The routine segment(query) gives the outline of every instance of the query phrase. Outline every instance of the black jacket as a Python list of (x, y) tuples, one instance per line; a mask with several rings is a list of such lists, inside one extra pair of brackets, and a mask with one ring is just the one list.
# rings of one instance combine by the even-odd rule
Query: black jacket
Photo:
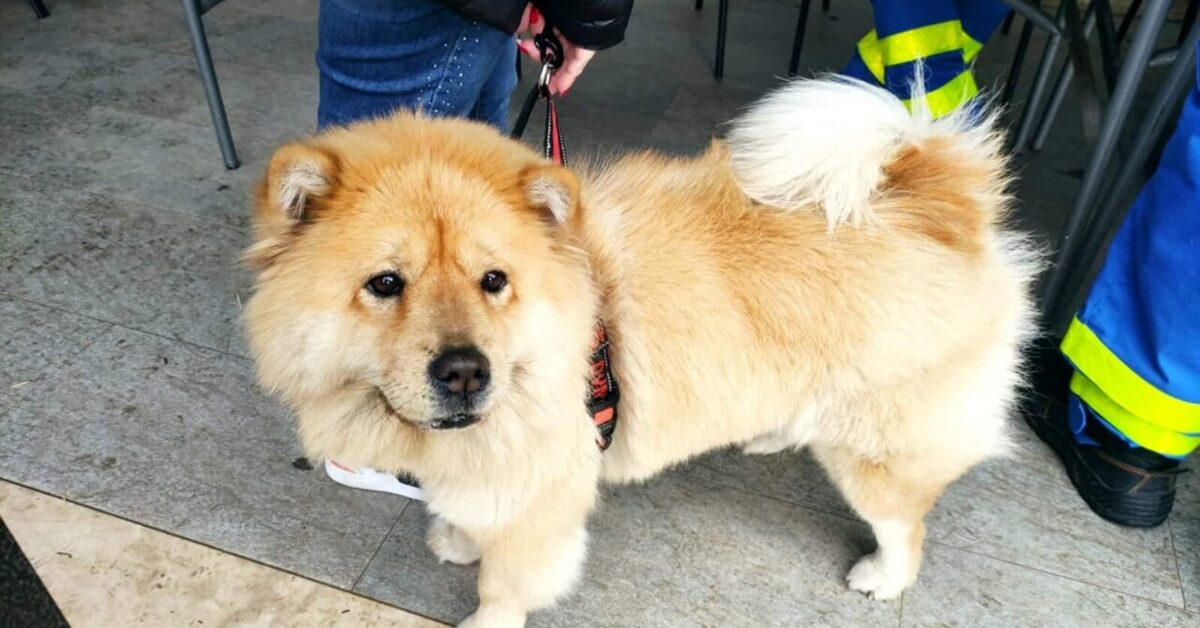
[[(570, 41), (586, 48), (598, 50), (614, 46), (622, 41), (634, 0), (531, 0), (549, 24), (557, 29)], [(510, 33), (515, 32), (519, 25), (527, 0), (440, 0), (443, 4), (470, 19), (478, 20)]]

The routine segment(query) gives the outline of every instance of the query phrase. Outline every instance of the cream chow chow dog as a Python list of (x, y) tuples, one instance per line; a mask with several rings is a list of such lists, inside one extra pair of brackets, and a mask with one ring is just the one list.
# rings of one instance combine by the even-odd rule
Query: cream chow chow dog
[[(576, 174), (479, 124), (403, 114), (335, 130), (278, 149), (256, 196), (255, 242), (246, 255), (257, 271), (257, 289), (246, 310), (247, 330), (262, 382), (293, 408), (307, 454), (417, 476), (433, 516), (428, 543), (442, 561), (480, 563), (479, 606), (466, 625), (521, 626), (529, 613), (568, 593), (581, 573), (598, 482), (635, 482), (711, 449), (739, 443), (750, 454), (808, 446), (876, 537), (878, 548), (849, 570), (848, 586), (878, 599), (893, 598), (915, 580), (921, 559), (925, 516), (945, 488), (973, 465), (1007, 450), (1006, 419), (1019, 383), (1019, 352), (1033, 325), (1027, 290), (1036, 256), (1002, 225), (1008, 207), (1006, 166), (991, 119), (970, 125), (964, 115), (932, 122), (884, 91), (845, 79), (791, 82), (734, 121), (727, 138), (693, 159), (640, 153)], [(596, 321), (607, 325), (611, 360), (622, 394), (614, 442), (602, 454), (585, 400)]]

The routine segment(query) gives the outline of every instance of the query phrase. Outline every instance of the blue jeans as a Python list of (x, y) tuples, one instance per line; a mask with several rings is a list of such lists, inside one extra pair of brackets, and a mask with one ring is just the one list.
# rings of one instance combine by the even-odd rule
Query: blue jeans
[(467, 117), (505, 129), (511, 92), (516, 84), (515, 64), (517, 52), (513, 36), (488, 25), (461, 17), (435, 0), (320, 0), (318, 46), (316, 59), (320, 75), (318, 129), (386, 115), (398, 109), (420, 110), (428, 115)]

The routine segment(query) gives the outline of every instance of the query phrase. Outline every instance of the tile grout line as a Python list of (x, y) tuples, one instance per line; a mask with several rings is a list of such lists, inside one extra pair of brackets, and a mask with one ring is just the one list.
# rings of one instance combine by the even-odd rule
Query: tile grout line
[[(168, 213), (175, 216), (189, 219), (204, 225), (214, 225), (229, 229), (245, 235), (251, 234), (251, 228), (237, 225), (220, 219), (210, 218), (172, 207), (142, 200), (123, 197), (106, 192), (98, 192), (75, 186), (71, 186), (66, 189), (77, 194), (99, 197), (120, 204), (139, 206), (140, 211), (151, 212), (151, 210)], [(39, 177), (28, 175), (0, 166), (0, 175), (23, 179), (31, 184), (36, 184), (42, 181)], [(32, 192), (48, 200), (56, 200), (55, 198), (38, 190)], [(247, 215), (252, 213), (250, 206), (251, 200), (248, 196), (247, 201)]]
[[(228, 555), (243, 559), (270, 569), (281, 572), (354, 595), (359, 598), (388, 606), (440, 623), (437, 619), (423, 615), (418, 612), (363, 595), (353, 591), (399, 523), (403, 515), (412, 504), (412, 500), (408, 500), (379, 544), (364, 568), (349, 588), (344, 588), (297, 572), (290, 569), (269, 564), (252, 557), (235, 552), (195, 539), (89, 505), (64, 496), (51, 493), (9, 478), (0, 477), (0, 482), (5, 482), (107, 516), (113, 517), (131, 524), (145, 528)], [(79, 314), (65, 309), (39, 303), (4, 293), (0, 293), (4, 296), (97, 321), (108, 325), (80, 348), (80, 354), (88, 350), (116, 328), (124, 328), (199, 348), (213, 351), (217, 350), (181, 340), (167, 337), (96, 318)], [(28, 400), (23, 396), (0, 415), (0, 419)], [(59, 366), (43, 373), (42, 377), (49, 378), (61, 371), (65, 367)], [(226, 352), (219, 352), (234, 357), (242, 357)]]
[(111, 331), (112, 326), (155, 337), (205, 351), (209, 351), (245, 362), (251, 362), (251, 358), (245, 356), (180, 338), (167, 335), (133, 326), (129, 324), (100, 318), (91, 315), (85, 314), (59, 306), (45, 303), (7, 292), (0, 292), (0, 296), (5, 296), (16, 300), (102, 323), (108, 324), (110, 328), (104, 332)]
[(365, 565), (363, 569), (352, 584), (350, 590), (356, 590), (362, 579), (371, 566), (382, 549), (407, 511), (412, 505), (413, 500), (406, 498), (406, 503), (388, 530), (382, 538), (375, 551)]
[[(986, 559), (994, 560), (1020, 568), (1034, 571), (1054, 577), (1066, 579), (1077, 583), (1136, 598), (1165, 607), (1196, 613), (1191, 609), (1187, 608), (1185, 599), (1181, 607), (1169, 603), (1113, 588), (1113, 587), (1068, 576), (1041, 568), (1016, 562), (1008, 559), (966, 549), (937, 540), (927, 539), (925, 543), (937, 545), (950, 550), (963, 552)], [(704, 482), (779, 502), (818, 514), (843, 520), (866, 524), (861, 519), (838, 514), (786, 499), (722, 483), (684, 471), (688, 477)]]
[(725, 488), (738, 491), (759, 497), (786, 504), (819, 514), (840, 519), (846, 521), (855, 522), (867, 525), (865, 521), (856, 516), (847, 516), (843, 514), (825, 510), (814, 506), (765, 493), (728, 484), (695, 474), (683, 468), (682, 473), (692, 478)]
[(101, 515), (114, 518), (136, 526), (157, 532), (176, 539), (203, 547), (221, 554), (238, 558), (271, 570), (289, 575), (322, 586), (355, 596), (363, 600), (393, 608), (442, 624), (440, 620), (360, 594), (352, 590), (282, 567), (270, 564), (256, 558), (222, 548), (201, 540), (189, 538), (177, 533), (115, 513), (106, 511), (98, 507), (83, 503), (61, 495), (57, 495), (13, 479), (0, 477), (0, 483), (5, 483), (22, 488), (51, 499), (67, 503)]
[(950, 545), (938, 541), (926, 540), (927, 543), (937, 545), (943, 548), (961, 552), (974, 556), (1007, 564), (1019, 568), (1037, 572), (1045, 575), (1070, 581), (1089, 587), (1096, 588), (1120, 595), (1131, 597), (1159, 606), (1185, 612), (1191, 615), (1196, 613), (1186, 608), (1150, 598), (1137, 594), (1124, 591), (1105, 585), (1087, 581), (1035, 567), (1019, 563), (1006, 559), (989, 555)]
[[(109, 334), (115, 326), (112, 322), (86, 317), (85, 318), (106, 324), (97, 333), (80, 345), (76, 355), (81, 355), (87, 352), (105, 336)], [(66, 368), (66, 364), (55, 365), (42, 372), (35, 380), (29, 380), (30, 385), (42, 380), (51, 380)], [(6, 417), (9, 413), (29, 400), (29, 393), (21, 393), (10, 407), (0, 414), (0, 418)], [(0, 292), (0, 297), (6, 297), (18, 301), (31, 302), (9, 294)], [(74, 315), (73, 312), (65, 312)]]
[[(94, 43), (117, 47), (125, 47), (145, 52), (151, 53), (156, 56), (167, 56), (174, 57), (185, 62), (195, 63), (194, 53), (189, 50), (172, 50), (143, 43), (107, 39), (91, 34), (80, 37)], [(267, 72), (282, 76), (302, 78), (315, 78), (309, 75), (266, 66), (260, 66), (243, 62), (236, 59), (228, 59), (221, 61), (213, 60), (223, 65), (235, 65), (252, 73)], [(306, 24), (317, 25), (316, 20), (311, 21), (289, 16), (272, 14), (251, 9), (242, 9), (247, 12), (260, 16)], [(198, 128), (209, 128), (209, 124), (180, 122)], [(216, 37), (227, 36), (219, 33), (214, 35), (211, 31), (208, 35), (210, 40)], [(179, 14), (175, 17), (182, 22), (183, 15)], [(185, 63), (185, 67), (192, 67), (194, 72), (194, 66)]]
[(1171, 546), (1176, 570), (1176, 574), (1179, 584), (1182, 606), (1186, 610), (1192, 611), (1188, 605), (1188, 598), (1187, 593), (1184, 587), (1184, 581), (1182, 573), (1176, 541), (1172, 523), (1168, 517), (1166, 523), (1171, 542)]

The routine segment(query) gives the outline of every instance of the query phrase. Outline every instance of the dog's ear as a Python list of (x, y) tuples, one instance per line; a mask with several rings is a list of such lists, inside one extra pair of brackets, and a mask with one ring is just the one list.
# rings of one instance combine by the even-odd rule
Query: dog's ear
[(575, 211), (579, 201), (579, 184), (574, 174), (565, 167), (543, 163), (526, 166), (521, 173), (521, 186), (530, 205), (542, 212), (545, 217), (556, 224), (565, 224)]
[(295, 226), (310, 218), (315, 204), (332, 193), (335, 187), (338, 173), (338, 163), (334, 156), (325, 149), (306, 143), (299, 142), (285, 145), (276, 150), (258, 187), (253, 222), (255, 242), (244, 257), (253, 265), (261, 269), (270, 265), (271, 261), (285, 249)]
[(337, 173), (337, 163), (331, 154), (324, 149), (305, 143), (291, 143), (276, 149), (268, 167), (260, 200), (258, 220), (270, 221), (276, 217), (293, 224), (306, 218), (306, 212), (312, 200), (324, 197), (333, 190)]

